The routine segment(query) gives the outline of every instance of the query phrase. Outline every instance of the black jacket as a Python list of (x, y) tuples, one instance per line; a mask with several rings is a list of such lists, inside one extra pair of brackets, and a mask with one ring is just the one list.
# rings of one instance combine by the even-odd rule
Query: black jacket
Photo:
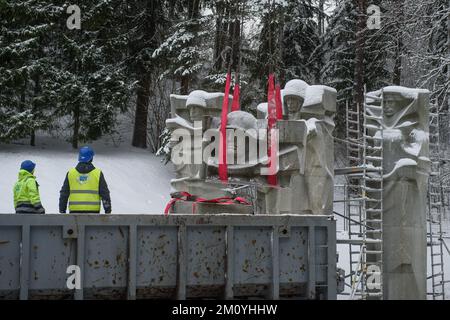
[[(110, 193), (106, 181), (102, 172), (100, 176), (99, 193), (102, 200), (105, 213), (109, 214), (112, 210), (111, 205)], [(66, 213), (67, 205), (70, 193), (70, 188), (68, 179), (68, 175), (67, 173), (64, 182), (60, 192), (59, 205), (59, 213)], [(83, 174), (89, 173), (95, 169), (94, 165), (91, 163), (79, 163), (76, 167), (77, 171)], [(80, 212), (70, 212), (73, 213), (87, 213), (85, 212)], [(95, 213), (100, 213), (98, 212), (92, 212)]]

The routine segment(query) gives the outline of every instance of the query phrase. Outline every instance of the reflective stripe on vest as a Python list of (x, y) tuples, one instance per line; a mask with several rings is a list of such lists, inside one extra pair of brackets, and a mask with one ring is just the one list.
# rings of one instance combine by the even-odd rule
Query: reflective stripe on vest
[(68, 180), (70, 189), (69, 202), (69, 212), (75, 211), (98, 212), (100, 211), (101, 198), (99, 194), (99, 190), (101, 171), (97, 168), (87, 174), (80, 173), (74, 168), (68, 171)]

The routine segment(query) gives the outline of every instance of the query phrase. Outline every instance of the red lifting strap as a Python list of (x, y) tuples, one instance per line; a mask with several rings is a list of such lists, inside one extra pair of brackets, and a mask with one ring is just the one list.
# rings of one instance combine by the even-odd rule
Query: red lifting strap
[(221, 121), (219, 143), (219, 165), (218, 169), (219, 177), (222, 182), (227, 182), (228, 180), (227, 170), (226, 147), (226, 133), (227, 119), (229, 100), (229, 96), (231, 79), (231, 75), (228, 71), (226, 80), (225, 93), (222, 106)]
[(207, 199), (195, 196), (190, 194), (186, 192), (177, 192), (172, 194), (172, 198), (166, 206), (164, 212), (165, 215), (168, 215), (170, 210), (175, 202), (180, 201), (190, 201), (196, 203), (214, 203), (226, 205), (240, 203), (238, 204), (251, 205), (247, 200), (241, 197), (237, 197), (233, 198), (231, 197), (222, 197), (211, 199)]
[(281, 91), (280, 86), (278, 83), (276, 86), (275, 101), (276, 99), (276, 116), (277, 120), (282, 120), (282, 108)]
[[(275, 157), (277, 156), (277, 150), (272, 150), (272, 142), (271, 131), (275, 126), (277, 119), (277, 110), (274, 83), (274, 75), (269, 73), (268, 88), (268, 143), (268, 147), (267, 151), (269, 159), (271, 166), (273, 161), (276, 161)], [(277, 185), (277, 178), (276, 174), (268, 175), (268, 181), (269, 185)], [(280, 102), (281, 100), (281, 94), (280, 96)]]
[(231, 111), (239, 111), (240, 109), (240, 88), (239, 84), (236, 83), (235, 88), (234, 86), (233, 98)]

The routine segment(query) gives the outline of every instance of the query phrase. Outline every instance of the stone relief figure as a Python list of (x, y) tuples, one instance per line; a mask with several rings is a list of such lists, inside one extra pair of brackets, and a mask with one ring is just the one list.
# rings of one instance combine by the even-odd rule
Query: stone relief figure
[[(383, 116), (375, 110), (368, 109), (373, 115), (373, 135), (381, 139), (378, 146), (382, 143), (384, 156), (383, 165), (383, 225), (384, 297), (388, 299), (426, 299), (426, 205), (427, 183), (430, 167), (428, 137), (428, 123), (429, 95), (428, 91), (420, 89), (413, 89), (395, 86), (391, 86), (368, 94), (374, 98), (367, 103), (376, 105), (378, 100), (382, 99)], [(382, 133), (374, 128), (382, 126)], [(373, 215), (368, 218), (378, 218)], [(377, 195), (368, 194), (373, 197)]]
[[(264, 103), (258, 107), (258, 119), (249, 113), (241, 111), (230, 112), (227, 117), (227, 130), (232, 129), (233, 135), (227, 134), (227, 169), (230, 184), (257, 185), (257, 197), (256, 212), (273, 214), (288, 213), (319, 214), (331, 214), (333, 194), (333, 144), (332, 131), (334, 127), (333, 118), (335, 110), (336, 90), (323, 86), (310, 86), (302, 80), (295, 79), (288, 82), (282, 91), (283, 119), (276, 122), (279, 137), (278, 144), (278, 171), (277, 175), (278, 185), (274, 186), (268, 185), (266, 172), (268, 163), (266, 138), (267, 118)], [(218, 141), (220, 122), (220, 112), (222, 95), (196, 90), (188, 96), (171, 96), (172, 118), (167, 120), (167, 127), (173, 132), (177, 129), (184, 129), (189, 136), (203, 136), (201, 143), (195, 142), (187, 146), (192, 156), (184, 162), (179, 160), (175, 165), (176, 178), (172, 180), (172, 187), (177, 191), (185, 191), (207, 199), (228, 196), (234, 192), (231, 188), (223, 185), (217, 178), (218, 167), (217, 150), (208, 150), (212, 141), (204, 134), (206, 130), (213, 133), (214, 139)], [(172, 134), (172, 159), (182, 152), (175, 147), (180, 147), (180, 137)], [(193, 163), (193, 157), (201, 151), (212, 154), (207, 162)]]
[[(258, 157), (259, 139), (264, 139), (264, 136), (258, 136), (259, 131), (266, 122), (262, 123), (257, 120), (252, 114), (242, 111), (232, 111), (227, 116), (227, 167), (229, 179), (237, 181), (247, 180), (248, 181), (261, 178), (261, 166), (267, 163), (267, 156), (262, 158)], [(208, 159), (208, 176), (212, 176), (217, 175), (218, 165), (217, 153), (215, 156)], [(219, 121), (212, 121), (211, 128), (217, 130), (217, 138), (219, 135), (220, 119), (213, 119)]]
[[(276, 127), (279, 131), (279, 151), (278, 155), (279, 163), (279, 171), (277, 175), (278, 186), (274, 186), (264, 185), (258, 188), (258, 211), (262, 213), (276, 214), (291, 213), (302, 213), (303, 209), (297, 202), (305, 203), (307, 197), (305, 180), (298, 177), (304, 174), (305, 156), (305, 146), (307, 134), (306, 122), (300, 120), (300, 111), (304, 102), (307, 83), (298, 79), (293, 79), (288, 82), (282, 91), (283, 113), (283, 120), (277, 121)], [(258, 116), (264, 119), (267, 119), (267, 103), (263, 103), (258, 106)]]
[[(210, 93), (200, 90), (195, 90), (187, 96), (175, 95), (171, 95), (171, 118), (166, 120), (166, 125), (171, 133), (171, 138), (169, 144), (171, 151), (171, 156), (175, 171), (175, 179), (172, 179), (171, 184), (174, 191), (184, 191), (194, 195), (213, 196), (218, 196), (217, 192), (209, 186), (205, 185), (206, 171), (206, 165), (203, 160), (203, 150), (205, 146), (205, 141), (203, 141), (203, 134), (206, 129), (206, 121), (208, 117), (211, 118), (220, 116), (222, 101), (224, 95), (221, 93)], [(181, 143), (183, 139), (187, 143)]]
[[(280, 168), (278, 175), (279, 186), (275, 187), (268, 186), (259, 188), (258, 198), (261, 212), (274, 213), (331, 214), (333, 202), (334, 154), (334, 143), (332, 134), (334, 127), (333, 117), (336, 110), (336, 92), (333, 88), (316, 85), (310, 86), (304, 81), (297, 79), (288, 81), (281, 93), (283, 98), (283, 120), (277, 121), (277, 127), (280, 131), (280, 152), (279, 156)], [(267, 119), (267, 103), (258, 105), (258, 117)]]
[(326, 86), (318, 85), (311, 85), (306, 90), (306, 94), (305, 101), (300, 112), (300, 119), (306, 122), (307, 129), (306, 154), (305, 161), (304, 178), (307, 192), (307, 201), (303, 202), (304, 210), (308, 210), (313, 214), (332, 214), (334, 187), (334, 145), (333, 132), (335, 125), (333, 120), (336, 110), (336, 99), (337, 93), (335, 89)]

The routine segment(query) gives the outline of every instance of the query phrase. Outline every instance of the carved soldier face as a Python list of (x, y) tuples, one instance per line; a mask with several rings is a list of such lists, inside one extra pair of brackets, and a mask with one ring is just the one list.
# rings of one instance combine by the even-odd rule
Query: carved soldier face
[(204, 108), (200, 106), (196, 105), (193, 105), (189, 107), (189, 112), (191, 121), (202, 121), (203, 119), (204, 112)]
[(387, 117), (391, 117), (393, 116), (401, 110), (401, 106), (399, 102), (391, 96), (385, 96), (384, 106), (384, 110), (383, 111), (385, 116)]
[(286, 105), (289, 116), (292, 116), (299, 112), (303, 104), (304, 100), (304, 99), (299, 96), (291, 95), (287, 96), (285, 96), (285, 105)]
[(392, 92), (383, 93), (383, 117), (386, 125), (391, 126), (400, 119), (397, 118), (400, 117), (403, 110), (409, 106), (413, 101), (413, 99), (403, 97), (400, 93)]
[(405, 97), (399, 92), (383, 92), (383, 121), (386, 126), (391, 127), (395, 125), (400, 121), (402, 117), (404, 117), (408, 107), (415, 100), (412, 98)]

